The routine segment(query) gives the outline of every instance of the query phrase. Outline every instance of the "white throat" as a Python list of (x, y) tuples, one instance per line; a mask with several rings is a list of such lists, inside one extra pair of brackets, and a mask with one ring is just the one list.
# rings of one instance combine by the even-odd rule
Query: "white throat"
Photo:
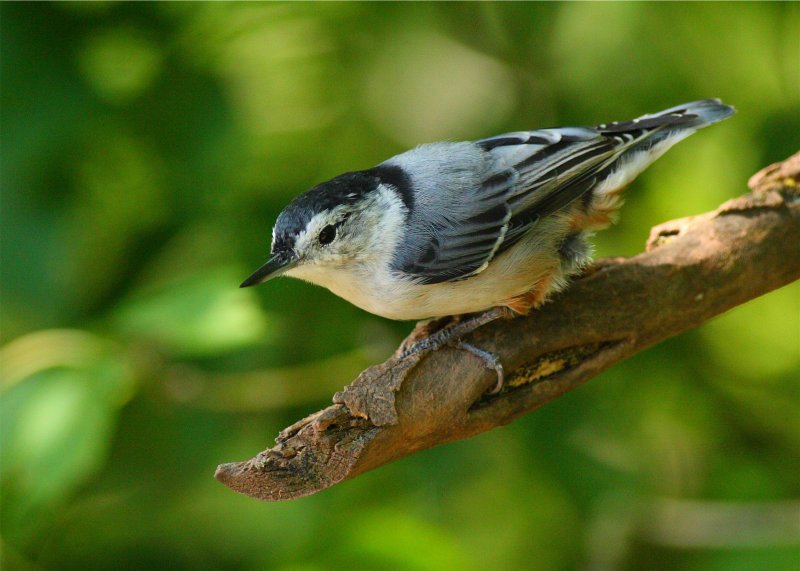
[(406, 216), (406, 207), (393, 189), (380, 184), (373, 197), (359, 213), (359, 223), (364, 230), (355, 237), (350, 237), (351, 243), (340, 246), (346, 252), (338, 259), (319, 262), (301, 263), (285, 274), (328, 288), (332, 292), (359, 307), (376, 314), (382, 314), (379, 300), (392, 296), (393, 285), (397, 279), (390, 279), (391, 265), (395, 246), (402, 238), (403, 226)]

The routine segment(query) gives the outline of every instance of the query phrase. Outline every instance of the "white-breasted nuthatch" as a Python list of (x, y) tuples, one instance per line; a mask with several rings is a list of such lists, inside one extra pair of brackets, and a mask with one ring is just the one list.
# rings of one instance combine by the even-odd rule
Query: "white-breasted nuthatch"
[[(423, 145), (396, 156), (371, 169), (346, 173), (315, 187), (294, 199), (281, 213), (273, 229), (270, 259), (240, 285), (245, 288), (285, 274), (318, 284), (367, 311), (390, 319), (407, 320), (473, 313), (499, 307), (512, 314), (525, 314), (560, 289), (590, 261), (589, 233), (610, 225), (621, 204), (620, 192), (665, 151), (700, 128), (725, 119), (736, 111), (715, 98), (688, 103), (629, 121), (601, 124), (594, 128), (573, 127), (514, 132), (472, 142), (442, 142)], [(472, 322), (475, 327), (504, 313), (495, 309), (488, 318)]]

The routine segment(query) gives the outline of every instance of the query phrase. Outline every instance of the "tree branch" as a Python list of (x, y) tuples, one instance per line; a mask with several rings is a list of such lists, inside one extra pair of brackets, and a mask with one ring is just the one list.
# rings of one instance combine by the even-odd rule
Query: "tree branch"
[(420, 450), (468, 437), (505, 424), (578, 386), (619, 361), (697, 325), (733, 307), (800, 278), (800, 152), (787, 160), (765, 169), (750, 179), (751, 193), (727, 202), (713, 212), (666, 223), (652, 229), (646, 252), (631, 258), (602, 260), (563, 293), (527, 317), (486, 326), (469, 336), (472, 343), (500, 355), (507, 372), (505, 389), (497, 395), (485, 395), (497, 379), (470, 353), (447, 348), (418, 361), (394, 357), (363, 372), (353, 383), (334, 396), (334, 404), (281, 431), (275, 445), (249, 461), (219, 465), (215, 477), (238, 492), (265, 500), (286, 500), (316, 493), (341, 481)]

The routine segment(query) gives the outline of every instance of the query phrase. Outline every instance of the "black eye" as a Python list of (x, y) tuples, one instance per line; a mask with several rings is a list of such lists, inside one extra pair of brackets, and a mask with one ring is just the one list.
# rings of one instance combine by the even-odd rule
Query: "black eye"
[(336, 227), (332, 225), (326, 225), (320, 232), (318, 238), (320, 244), (325, 245), (329, 244), (335, 239), (336, 235)]

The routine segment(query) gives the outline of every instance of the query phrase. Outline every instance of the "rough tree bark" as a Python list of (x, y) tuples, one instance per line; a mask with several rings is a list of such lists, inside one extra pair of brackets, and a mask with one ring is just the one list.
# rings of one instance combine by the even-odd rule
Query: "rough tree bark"
[(733, 307), (800, 278), (800, 152), (785, 161), (766, 168), (750, 180), (751, 193), (725, 203), (712, 212), (663, 224), (652, 229), (646, 252), (628, 259), (603, 259), (558, 297), (527, 317), (489, 325), (471, 334), (470, 341), (499, 355), (507, 371), (505, 389), (495, 396), (485, 394), (495, 384), (495, 375), (470, 354), (450, 348), (438, 351), (420, 361), (394, 358), (363, 372), (353, 383), (334, 396), (334, 404), (281, 431), (274, 446), (248, 461), (219, 465), (215, 477), (234, 490), (253, 497), (268, 500), (285, 500), (309, 495), (414, 452), (501, 426), (578, 386), (619, 361), (701, 323)]

